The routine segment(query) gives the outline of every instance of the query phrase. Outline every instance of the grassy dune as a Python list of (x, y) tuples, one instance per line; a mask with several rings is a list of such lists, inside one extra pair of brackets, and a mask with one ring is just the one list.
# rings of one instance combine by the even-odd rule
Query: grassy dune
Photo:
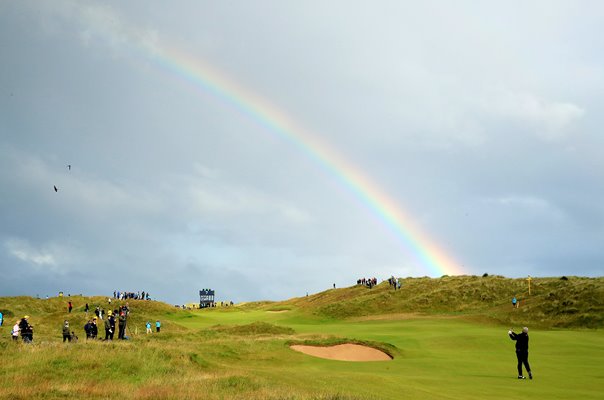
[[(522, 281), (499, 278), (456, 277), (437, 279), (406, 279), (400, 292), (393, 293), (386, 285), (371, 289), (357, 287), (331, 290), (311, 296), (278, 303), (265, 302), (221, 309), (185, 311), (157, 302), (129, 301), (132, 314), (129, 323), (131, 340), (108, 342), (82, 340), (85, 318), (83, 307), (86, 301), (92, 307), (107, 299), (72, 297), (75, 308), (71, 315), (67, 314), (66, 299), (38, 300), (24, 297), (0, 298), (0, 310), (9, 315), (0, 331), (0, 398), (175, 399), (457, 399), (524, 397), (535, 399), (599, 399), (604, 389), (604, 334), (601, 329), (586, 329), (577, 324), (583, 319), (568, 316), (595, 314), (594, 307), (601, 307), (602, 279), (571, 278), (568, 282), (553, 278), (537, 282), (534, 295), (517, 310), (511, 310), (509, 290), (521, 298)], [(289, 350), (290, 343), (340, 343), (345, 341), (368, 344), (383, 349), (395, 357), (392, 361), (358, 363), (324, 360)], [(514, 344), (506, 335), (511, 320), (516, 329), (523, 325), (531, 326), (530, 360), (535, 376), (533, 381), (516, 380)], [(35, 329), (34, 345), (12, 343), (8, 335), (15, 320), (27, 312)], [(578, 311), (569, 314), (547, 306), (546, 299), (555, 296), (572, 300)], [(61, 344), (61, 324), (67, 317), (80, 337), (79, 343)], [(144, 335), (144, 321), (160, 319), (163, 325), (161, 334)], [(487, 300), (474, 290), (482, 285), (494, 294)], [(443, 302), (457, 286), (459, 302)], [(431, 291), (433, 307), (426, 307), (421, 297)], [(599, 320), (590, 318), (588, 326)], [(573, 328), (558, 328), (570, 324)]]
[[(482, 320), (487, 319), (507, 325), (529, 320), (533, 326), (550, 327), (586, 327), (595, 328), (604, 326), (604, 278), (592, 278), (570, 277), (566, 279), (556, 278), (534, 278), (531, 283), (531, 296), (528, 295), (528, 286), (525, 279), (511, 279), (498, 276), (458, 276), (435, 279), (427, 278), (409, 278), (401, 280), (403, 290), (395, 291), (385, 282), (371, 289), (362, 286), (326, 291), (312, 296), (294, 299), (281, 303), (282, 307), (289, 304), (294, 305), (314, 314), (341, 319), (345, 318), (398, 313), (448, 314), (476, 317)], [(520, 309), (514, 310), (511, 306), (511, 300), (515, 295), (520, 302)]]

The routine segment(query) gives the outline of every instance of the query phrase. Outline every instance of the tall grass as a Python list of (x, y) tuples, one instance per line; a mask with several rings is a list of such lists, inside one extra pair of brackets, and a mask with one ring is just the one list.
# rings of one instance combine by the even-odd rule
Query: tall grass
[[(0, 329), (0, 398), (25, 399), (289, 399), (353, 400), (357, 399), (430, 398), (475, 399), (526, 396), (532, 398), (599, 398), (604, 388), (601, 378), (601, 360), (604, 356), (604, 334), (602, 330), (539, 330), (535, 327), (602, 327), (602, 278), (571, 278), (567, 281), (554, 278), (538, 278), (533, 281), (532, 295), (527, 297), (525, 280), (491, 276), (404, 279), (402, 290), (396, 291), (383, 284), (371, 289), (359, 287), (332, 290), (280, 303), (265, 302), (221, 309), (186, 311), (153, 301), (130, 301), (129, 340), (108, 342), (84, 340), (85, 302), (93, 309), (98, 304), (108, 307), (107, 298), (71, 296), (75, 311), (67, 313), (67, 298), (43, 300), (24, 297), (0, 298), (0, 308), (6, 317), (5, 326)], [(288, 346), (294, 343), (329, 345), (345, 342), (364, 344), (383, 350), (395, 358), (389, 363), (351, 363), (317, 359), (290, 350)], [(515, 361), (513, 346), (506, 333), (509, 324), (531, 326), (530, 359), (537, 378), (523, 387), (514, 379)], [(34, 344), (13, 343), (8, 334), (14, 322), (27, 313), (35, 327)], [(61, 327), (65, 318), (80, 337), (78, 343), (61, 343)], [(144, 322), (162, 320), (162, 333), (144, 334)], [(510, 301), (514, 295), (521, 299), (521, 308), (512, 309)], [(353, 317), (391, 315), (374, 319)]]

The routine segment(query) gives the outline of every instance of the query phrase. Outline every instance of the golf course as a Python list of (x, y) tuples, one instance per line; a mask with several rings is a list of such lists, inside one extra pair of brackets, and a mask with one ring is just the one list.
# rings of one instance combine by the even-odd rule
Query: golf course
[[(86, 340), (82, 329), (87, 320), (84, 303), (112, 308), (123, 301), (107, 305), (107, 296), (69, 296), (75, 308), (68, 314), (65, 298), (1, 297), (0, 308), (4, 316), (0, 342), (0, 399), (376, 399), (601, 399), (604, 391), (604, 278), (534, 278), (530, 297), (524, 279), (511, 279), (498, 276), (462, 276), (456, 277), (402, 279), (402, 288), (396, 291), (385, 281), (370, 289), (360, 285), (330, 290), (280, 302), (264, 301), (204, 309), (185, 310), (157, 301), (129, 301), (127, 340)], [(291, 349), (297, 345), (327, 347), (342, 344), (363, 345), (388, 355), (383, 361), (344, 361), (320, 358)], [(519, 333), (524, 325), (529, 327), (529, 359), (534, 379), (517, 380), (514, 343), (507, 334), (511, 327)], [(34, 328), (34, 343), (26, 344), (10, 338), (11, 327), (26, 314)], [(79, 337), (78, 342), (62, 343), (61, 328), (65, 319)], [(145, 321), (162, 321), (161, 333), (145, 334)], [(511, 298), (519, 297), (519, 308), (512, 308)], [(99, 327), (99, 337), (105, 336)]]

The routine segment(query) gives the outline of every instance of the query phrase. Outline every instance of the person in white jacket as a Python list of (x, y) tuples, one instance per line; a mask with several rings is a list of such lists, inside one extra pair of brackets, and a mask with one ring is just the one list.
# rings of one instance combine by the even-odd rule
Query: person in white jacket
[(19, 337), (20, 328), (19, 325), (19, 321), (17, 321), (14, 326), (11, 333), (13, 341), (17, 341)]

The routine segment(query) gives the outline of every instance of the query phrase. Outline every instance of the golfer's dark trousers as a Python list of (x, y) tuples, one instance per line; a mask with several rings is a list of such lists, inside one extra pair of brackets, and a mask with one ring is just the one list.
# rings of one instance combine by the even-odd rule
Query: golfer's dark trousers
[(531, 370), (530, 367), (528, 360), (528, 352), (526, 351), (516, 351), (517, 358), (518, 362), (517, 367), (519, 376), (522, 376), (522, 365), (524, 364), (525, 368), (529, 374)]
[(118, 339), (124, 339), (125, 326), (121, 326), (121, 325), (119, 326)]

